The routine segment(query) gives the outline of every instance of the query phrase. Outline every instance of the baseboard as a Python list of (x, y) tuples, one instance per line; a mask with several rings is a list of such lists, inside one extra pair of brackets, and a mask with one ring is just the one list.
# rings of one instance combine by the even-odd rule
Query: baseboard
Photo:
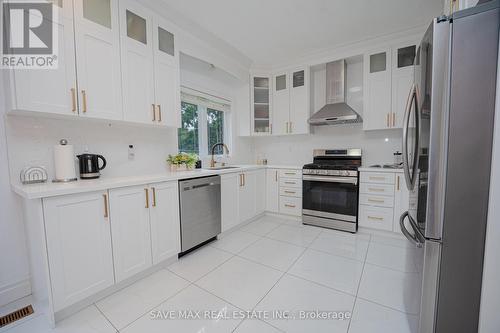
[(29, 279), (27, 279), (8, 285), (4, 286), (0, 288), (0, 306), (3, 306), (21, 298), (25, 297), (31, 294), (31, 285)]

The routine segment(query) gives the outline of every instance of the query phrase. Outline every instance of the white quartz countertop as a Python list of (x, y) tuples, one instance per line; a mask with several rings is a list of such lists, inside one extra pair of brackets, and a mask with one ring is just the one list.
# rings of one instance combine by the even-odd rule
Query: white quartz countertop
[(75, 182), (67, 183), (54, 183), (50, 182), (39, 184), (21, 185), (23, 184), (12, 184), (12, 190), (25, 199), (35, 199), (86, 192), (107, 190), (107, 189), (147, 184), (201, 177), (261, 169), (270, 168), (297, 169), (301, 169), (301, 167), (266, 165), (238, 165), (236, 168), (216, 170), (200, 169), (196, 169), (191, 171), (173, 172), (168, 172), (157, 174), (142, 175), (122, 177), (103, 177), (93, 180), (79, 180)]
[(361, 167), (357, 169), (361, 172), (381, 172), (398, 173), (402, 173), (404, 172), (402, 168), (395, 169), (391, 168), (373, 167)]

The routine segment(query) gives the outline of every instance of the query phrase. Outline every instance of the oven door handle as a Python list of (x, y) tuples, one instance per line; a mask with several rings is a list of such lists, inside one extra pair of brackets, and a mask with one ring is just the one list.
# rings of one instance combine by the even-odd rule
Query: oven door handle
[(313, 176), (303, 175), (303, 180), (308, 181), (317, 181), (324, 182), (339, 183), (343, 183), (357, 185), (358, 183), (358, 179), (354, 177), (340, 177), (320, 176)]

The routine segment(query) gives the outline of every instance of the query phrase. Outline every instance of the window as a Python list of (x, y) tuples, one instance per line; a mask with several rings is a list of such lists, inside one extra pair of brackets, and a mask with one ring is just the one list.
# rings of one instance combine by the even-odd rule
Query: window
[[(229, 146), (229, 135), (230, 129), (229, 125), (230, 107), (227, 101), (212, 96), (197, 92), (196, 95), (192, 92), (186, 93), (183, 88), (181, 107), (181, 127), (178, 131), (178, 144), (179, 152), (194, 153), (202, 157), (206, 156), (211, 154), (211, 149), (214, 144), (221, 142)], [(225, 153), (223, 147), (219, 146), (214, 151), (216, 155), (222, 155)]]

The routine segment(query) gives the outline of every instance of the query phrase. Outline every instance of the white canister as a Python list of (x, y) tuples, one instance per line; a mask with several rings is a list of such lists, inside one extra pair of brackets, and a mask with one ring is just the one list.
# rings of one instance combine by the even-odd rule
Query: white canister
[(55, 177), (54, 182), (69, 182), (77, 180), (75, 168), (75, 160), (74, 149), (73, 145), (69, 145), (66, 139), (61, 139), (59, 145), (54, 146), (54, 155)]

